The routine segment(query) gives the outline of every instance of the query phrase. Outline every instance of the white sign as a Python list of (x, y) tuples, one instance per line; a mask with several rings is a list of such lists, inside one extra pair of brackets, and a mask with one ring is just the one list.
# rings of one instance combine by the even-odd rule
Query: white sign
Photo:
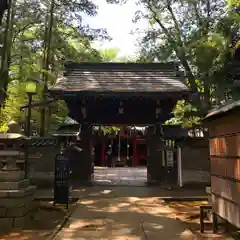
[(172, 167), (174, 164), (174, 152), (172, 151), (166, 151), (167, 165), (168, 166)]

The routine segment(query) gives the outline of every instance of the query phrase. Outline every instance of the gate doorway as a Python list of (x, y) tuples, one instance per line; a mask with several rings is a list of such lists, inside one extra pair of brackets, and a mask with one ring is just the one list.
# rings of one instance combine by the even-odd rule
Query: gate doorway
[[(146, 138), (145, 134), (146, 126), (139, 127), (133, 126), (120, 126), (113, 128), (112, 133), (105, 133), (103, 128), (95, 128), (97, 132), (98, 140), (95, 141), (94, 146), (94, 166), (97, 167), (143, 167), (147, 165), (147, 155)], [(106, 127), (109, 129), (109, 126)]]
[(94, 128), (98, 130), (98, 134), (99, 138), (95, 141), (94, 148), (94, 167), (93, 180), (94, 184), (102, 185), (135, 186), (144, 186), (147, 181), (147, 174), (146, 161), (147, 163), (146, 149), (145, 132), (146, 126), (138, 127), (140, 126), (116, 126), (114, 129), (109, 126), (105, 126), (105, 129), (112, 129), (112, 131), (108, 133), (104, 132), (104, 128)]

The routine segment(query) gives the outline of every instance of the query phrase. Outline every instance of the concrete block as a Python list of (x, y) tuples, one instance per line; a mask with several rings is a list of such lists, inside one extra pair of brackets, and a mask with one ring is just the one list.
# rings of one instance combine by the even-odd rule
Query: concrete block
[[(18, 190), (11, 190), (7, 191), (8, 193), (8, 197), (20, 197), (29, 196), (35, 194), (36, 190), (36, 187), (34, 186), (27, 186), (29, 187)], [(1, 196), (1, 192), (4, 192), (0, 190), (0, 194)]]
[(0, 190), (0, 198), (4, 198), (8, 197), (8, 192), (10, 191), (4, 190)]
[(0, 218), (7, 216), (6, 215), (7, 209), (4, 207), (0, 207)]
[(32, 195), (28, 196), (20, 198), (10, 198), (8, 197), (4, 198), (0, 198), (0, 207), (4, 207), (8, 208), (15, 207), (20, 207), (24, 205), (28, 202), (30, 202), (34, 200), (35, 199), (35, 195)]
[(18, 207), (8, 208), (6, 212), (6, 217), (14, 217), (14, 218), (18, 217), (22, 217), (26, 215), (26, 214), (29, 210), (27, 205), (23, 205), (25, 206)]
[(24, 172), (22, 171), (0, 171), (0, 182), (6, 182), (4, 181), (11, 182), (18, 182), (22, 180), (24, 180)]
[(27, 187), (29, 185), (29, 181), (26, 179), (27, 180), (22, 180), (18, 182), (0, 182), (0, 190), (14, 190)]
[(29, 201), (31, 202), (26, 202), (26, 204), (22, 206), (18, 207), (16, 207), (8, 208), (6, 211), (6, 216), (9, 217), (22, 217), (27, 215), (31, 212), (35, 212), (38, 205), (37, 206), (37, 201)]
[(210, 173), (208, 171), (196, 170), (182, 170), (182, 174), (183, 184), (196, 183), (204, 183), (208, 184), (210, 181)]
[(13, 224), (13, 228), (16, 229), (23, 229), (25, 225), (26, 217), (16, 217), (15, 219), (14, 217)]
[(7, 231), (11, 230), (13, 226), (13, 218), (0, 218), (0, 226), (2, 230)]
[(0, 198), (4, 198), (8, 197), (13, 198), (18, 198), (31, 195), (35, 194), (36, 188), (35, 186), (29, 186), (29, 187), (18, 190), (0, 190)]

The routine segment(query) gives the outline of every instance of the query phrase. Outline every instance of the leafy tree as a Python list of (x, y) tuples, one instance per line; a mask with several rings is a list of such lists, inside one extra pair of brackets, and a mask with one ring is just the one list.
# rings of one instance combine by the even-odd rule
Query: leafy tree
[(118, 60), (118, 55), (120, 51), (120, 49), (116, 48), (109, 48), (105, 49), (100, 49), (99, 51), (103, 62), (114, 62)]
[(0, 26), (2, 24), (2, 20), (4, 13), (8, 8), (8, 0), (2, 0), (0, 3)]
[(135, 21), (144, 18), (148, 19), (150, 26), (141, 42), (142, 48), (139, 61), (176, 61), (180, 63), (180, 68), (184, 71), (186, 78), (186, 82), (193, 94), (190, 103), (182, 102), (178, 103), (174, 112), (182, 121), (186, 120), (184, 115), (180, 116), (177, 114), (181, 112), (191, 112), (198, 116), (189, 121), (193, 123), (197, 122), (199, 118), (203, 116), (214, 106), (220, 104), (232, 97), (231, 88), (235, 78), (229, 75), (229, 62), (231, 61), (230, 52), (230, 46), (232, 42), (232, 35), (235, 35), (240, 23), (239, 18), (236, 14), (229, 10), (226, 11), (226, 2), (223, 0), (169, 0), (162, 1), (156, 0), (140, 0), (140, 2), (145, 7), (145, 11), (137, 12), (135, 17)]
[[(43, 81), (34, 100), (40, 100), (44, 94), (44, 90), (48, 87), (52, 85), (61, 74), (66, 60), (70, 60), (78, 62), (87, 61), (101, 61), (102, 57), (100, 53), (90, 45), (92, 40), (109, 38), (104, 29), (92, 29), (88, 26), (82, 25), (82, 12), (92, 16), (97, 15), (97, 7), (92, 1), (81, 1), (77, 0), (71, 1), (58, 0), (52, 1), (45, 0), (41, 1), (35, 0), (14, 0), (14, 4), (8, 10), (10, 14), (5, 15), (3, 26), (6, 30), (5, 33), (0, 34), (0, 41), (5, 44), (1, 50), (1, 60), (2, 66), (0, 70), (0, 74), (7, 73), (7, 77), (1, 78), (0, 87), (7, 94), (2, 97), (2, 101), (7, 97), (1, 112), (1, 125), (6, 127), (6, 123), (12, 119), (21, 122), (24, 118), (24, 113), (20, 111), (19, 107), (27, 103), (24, 87), (26, 80), (34, 75)], [(62, 121), (67, 116), (67, 110), (64, 102), (59, 102), (51, 105), (48, 115), (50, 122), (43, 128), (48, 128)], [(40, 116), (40, 108), (33, 109), (33, 117), (39, 128)], [(54, 34), (54, 38), (50, 37)]]

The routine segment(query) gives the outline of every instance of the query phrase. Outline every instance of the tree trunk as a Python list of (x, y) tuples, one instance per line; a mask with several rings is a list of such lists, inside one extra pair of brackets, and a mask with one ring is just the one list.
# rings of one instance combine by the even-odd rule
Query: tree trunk
[(8, 0), (1, 0), (0, 3), (0, 25), (1, 27), (2, 23), (3, 16), (5, 12), (9, 7)]
[[(52, 31), (53, 27), (54, 17), (55, 0), (52, 0), (51, 3), (50, 9), (47, 26), (46, 33), (44, 57), (44, 73), (43, 78), (44, 82), (43, 97), (43, 101), (46, 100), (46, 93), (48, 89), (48, 76), (49, 66), (51, 59)], [(41, 110), (41, 121), (40, 132), (40, 136), (44, 136), (45, 135), (46, 115), (46, 109), (44, 106)]]
[(14, 2), (11, 0), (9, 0), (8, 4), (8, 8), (6, 25), (4, 33), (4, 37), (2, 49), (1, 60), (0, 79), (0, 108), (1, 108), (6, 98), (6, 94), (9, 80), (9, 69), (11, 58), (12, 37), (13, 22), (14, 14)]

